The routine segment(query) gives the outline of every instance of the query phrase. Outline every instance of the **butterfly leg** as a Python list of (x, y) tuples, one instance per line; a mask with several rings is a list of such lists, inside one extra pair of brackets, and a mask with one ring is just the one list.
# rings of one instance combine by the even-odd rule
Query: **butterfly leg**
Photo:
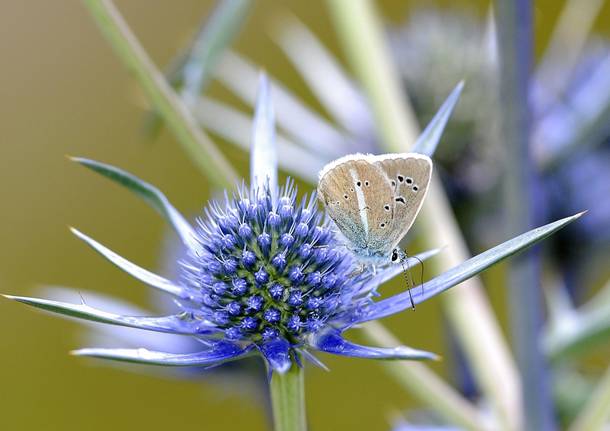
[(400, 249), (397, 249), (400, 256), (400, 263), (403, 269), (403, 274), (406, 282), (412, 309), (415, 310), (415, 305), (412, 297), (411, 290), (414, 286), (414, 284), (408, 261), (408, 255)]

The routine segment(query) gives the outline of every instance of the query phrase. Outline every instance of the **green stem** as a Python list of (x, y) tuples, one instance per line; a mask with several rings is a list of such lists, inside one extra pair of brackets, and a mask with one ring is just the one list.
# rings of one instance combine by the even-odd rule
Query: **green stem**
[(395, 152), (402, 152), (406, 146), (416, 142), (418, 126), (416, 117), (409, 105), (403, 103), (395, 104), (396, 95), (402, 95), (403, 91), (397, 69), (393, 66), (383, 30), (383, 25), (376, 11), (372, 1), (366, 0), (345, 1), (341, 0), (328, 0), (332, 18), (337, 29), (344, 42), (344, 47), (365, 91), (383, 141), (389, 150)]
[[(499, 0), (495, 2), (498, 38), (500, 81), (500, 116), (502, 128), (501, 138), (504, 149), (506, 167), (503, 180), (504, 191), (503, 196), (507, 236), (533, 228), (536, 209), (534, 191), (535, 176), (530, 150), (530, 131), (531, 117), (528, 100), (533, 57), (532, 0)], [(541, 328), (543, 320), (543, 307), (540, 286), (539, 252), (529, 251), (523, 256), (510, 262), (507, 277), (510, 288), (507, 292), (513, 349), (521, 377), (522, 386), (521, 390), (525, 429), (547, 430), (555, 428), (551, 396), (549, 367), (540, 348)]]
[(192, 98), (191, 103), (196, 104), (201, 93), (211, 78), (211, 73), (222, 54), (241, 29), (253, 3), (248, 0), (225, 0), (218, 2), (217, 6), (203, 27), (194, 44), (185, 66), (197, 71), (185, 76), (184, 90)]
[(147, 95), (179, 142), (184, 148), (191, 159), (209, 179), (212, 183), (225, 188), (231, 188), (237, 181), (237, 175), (232, 167), (208, 136), (201, 130), (190, 111), (176, 94), (163, 75), (155, 66), (111, 0), (83, 0), (86, 6), (104, 34), (129, 71), (133, 73)]
[(304, 380), (304, 369), (294, 364), (290, 370), (283, 374), (273, 373), (270, 384), (274, 424), (275, 431), (306, 431), (305, 403)]

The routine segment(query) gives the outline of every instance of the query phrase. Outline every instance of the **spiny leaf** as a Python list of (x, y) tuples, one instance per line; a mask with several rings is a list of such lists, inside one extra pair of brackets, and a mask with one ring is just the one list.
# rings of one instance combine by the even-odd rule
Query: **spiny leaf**
[(369, 312), (364, 315), (360, 322), (378, 319), (408, 309), (412, 303), (419, 304), (474, 276), (502, 260), (526, 249), (549, 236), (563, 227), (579, 218), (584, 213), (580, 213), (534, 229), (518, 236), (463, 262), (424, 284), (413, 292), (404, 292), (373, 304)]
[(114, 325), (161, 332), (198, 335), (210, 332), (210, 328), (202, 322), (199, 327), (193, 323), (187, 324), (182, 315), (177, 315), (158, 317), (136, 316), (125, 316), (107, 312), (91, 307), (85, 304), (74, 304), (44, 299), (9, 295), (2, 295), (7, 298), (47, 311), (64, 315), (70, 317)]
[(252, 135), (251, 164), (250, 168), (251, 178), (251, 183), (256, 184), (260, 188), (268, 186), (271, 193), (275, 195), (277, 187), (278, 166), (278, 161), (277, 150), (275, 140), (275, 118), (270, 86), (266, 74), (262, 73), (259, 80), (259, 86)]
[(184, 218), (171, 204), (164, 194), (156, 188), (133, 175), (113, 166), (84, 158), (74, 157), (70, 159), (94, 171), (123, 186), (141, 198), (158, 212), (170, 223), (185, 245), (195, 251), (201, 251), (201, 246), (197, 240), (197, 235), (191, 226)]
[(176, 354), (163, 352), (153, 351), (146, 349), (118, 349), (96, 348), (87, 348), (74, 351), (71, 353), (78, 356), (86, 356), (105, 359), (142, 364), (168, 366), (210, 366), (237, 359), (243, 356), (249, 351), (229, 342), (218, 342), (212, 349), (196, 353), (182, 354)]
[(124, 271), (141, 281), (166, 293), (185, 299), (185, 292), (183, 288), (162, 277), (140, 267), (136, 265), (112, 251), (96, 241), (75, 229), (71, 227), (71, 231), (79, 238), (84, 241), (95, 250), (111, 262)]
[(421, 133), (413, 147), (412, 151), (432, 157), (436, 149), (451, 114), (458, 101), (464, 85), (462, 80), (454, 89), (447, 98), (423, 132)]

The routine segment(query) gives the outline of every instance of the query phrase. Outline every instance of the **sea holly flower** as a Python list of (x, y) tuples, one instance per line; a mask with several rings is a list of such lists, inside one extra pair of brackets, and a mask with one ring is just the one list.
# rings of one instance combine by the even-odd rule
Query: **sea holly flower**
[[(210, 203), (195, 226), (189, 224), (158, 189), (121, 169), (87, 159), (75, 158), (76, 162), (126, 187), (147, 202), (169, 222), (187, 249), (187, 256), (180, 262), (181, 280), (171, 281), (136, 265), (76, 229), (72, 229), (74, 234), (115, 265), (144, 283), (166, 294), (180, 308), (178, 313), (156, 317), (114, 314), (88, 305), (17, 296), (8, 298), (50, 311), (91, 321), (197, 338), (202, 344), (201, 350), (194, 353), (173, 353), (143, 349), (127, 349), (87, 348), (75, 351), (77, 355), (153, 365), (210, 367), (254, 355), (263, 357), (269, 370), (282, 374), (304, 359), (322, 365), (314, 355), (316, 351), (359, 358), (424, 360), (435, 358), (435, 354), (407, 347), (381, 348), (358, 345), (345, 339), (343, 333), (356, 325), (404, 311), (456, 285), (501, 260), (544, 238), (579, 216), (573, 216), (526, 233), (477, 256), (425, 283), (413, 292), (405, 292), (383, 299), (377, 300), (379, 286), (402, 271), (402, 265), (391, 265), (375, 273), (356, 270), (360, 265), (316, 206), (315, 195), (299, 199), (296, 187), (289, 179), (283, 187), (277, 187), (277, 162), (271, 101), (267, 81), (262, 78), (254, 129), (250, 186), (243, 185), (233, 194), (226, 193), (223, 201)], [(445, 105), (419, 140), (418, 147), (433, 148), (438, 141), (448, 113)], [(430, 250), (411, 258), (410, 265), (433, 256), (439, 250)]]
[[(232, 197), (226, 197), (223, 203), (212, 203), (196, 228), (189, 225), (186, 221), (158, 190), (118, 168), (84, 159), (74, 160), (124, 185), (148, 201), (167, 218), (189, 249), (189, 256), (182, 263), (182, 281), (175, 283), (135, 265), (74, 228), (75, 234), (108, 260), (141, 281), (169, 295), (182, 311), (176, 314), (159, 317), (124, 316), (96, 309), (85, 304), (73, 304), (41, 299), (11, 296), (15, 300), (47, 310), (98, 322), (195, 337), (202, 341), (205, 348), (197, 353), (177, 354), (139, 349), (78, 349), (75, 354), (138, 363), (174, 366), (211, 366), (259, 353), (273, 371), (284, 372), (302, 356), (316, 362), (311, 350), (347, 356), (381, 359), (432, 359), (436, 355), (407, 347), (377, 348), (358, 345), (343, 339), (342, 333), (354, 325), (387, 316), (411, 307), (407, 292), (375, 302), (374, 293), (379, 285), (402, 271), (401, 266), (393, 266), (375, 275), (368, 271), (356, 272), (357, 263), (316, 208), (314, 196), (298, 202), (296, 188), (291, 182), (276, 191), (278, 197), (275, 201), (269, 188), (243, 187)], [(426, 283), (412, 294), (414, 303), (418, 304), (473, 275), (458, 268)], [(476, 269), (482, 269), (504, 256), (492, 250), (472, 259)], [(567, 223), (567, 219), (544, 228), (539, 233), (547, 234)], [(423, 261), (437, 252), (433, 250), (416, 256)], [(512, 252), (519, 249), (512, 244)]]
[[(590, 208), (590, 213), (583, 221), (561, 232), (553, 241), (550, 247), (554, 264), (562, 274), (565, 284), (577, 301), (585, 297), (592, 280), (600, 279), (606, 274), (607, 262), (610, 252), (610, 206), (604, 197), (610, 193), (610, 176), (607, 168), (610, 162), (610, 134), (608, 128), (600, 125), (606, 124), (610, 103), (610, 45), (607, 40), (601, 40), (596, 43), (590, 43), (584, 48), (579, 63), (574, 66), (571, 77), (556, 103), (544, 105), (549, 96), (541, 87), (534, 94), (533, 101), (540, 114), (533, 137), (534, 152), (539, 156), (542, 174), (540, 184), (545, 200), (544, 210), (547, 219), (564, 216), (575, 208)], [(552, 69), (557, 74), (568, 73), (565, 67)]]
[[(296, 187), (290, 181), (275, 193), (278, 197), (275, 201), (269, 187), (262, 188), (242, 186), (235, 196), (210, 205), (196, 227), (190, 226), (156, 189), (119, 169), (85, 159), (74, 160), (127, 186), (158, 208), (169, 220), (189, 249), (188, 255), (181, 263), (181, 283), (174, 283), (135, 265), (79, 231), (72, 229), (76, 235), (113, 263), (140, 280), (170, 295), (182, 310), (179, 314), (156, 318), (113, 315), (88, 306), (18, 297), (13, 298), (43, 308), (95, 321), (149, 330), (194, 336), (205, 342), (207, 348), (199, 354), (175, 355), (145, 350), (113, 349), (83, 349), (78, 354), (134, 362), (169, 365), (208, 366), (251, 355), (258, 350), (274, 370), (285, 371), (296, 353), (311, 357), (308, 350), (313, 349), (354, 356), (401, 359), (428, 359), (435, 355), (402, 347), (394, 349), (378, 349), (355, 345), (338, 337), (337, 331), (348, 326), (371, 301), (372, 293), (382, 281), (398, 272), (395, 267), (375, 276), (369, 272), (357, 273), (355, 260), (337, 238), (316, 207), (315, 196), (297, 201)], [(432, 251), (416, 257), (426, 259), (437, 251)]]
[[(231, 199), (227, 196), (223, 203), (214, 202), (206, 210), (206, 217), (199, 219), (197, 228), (190, 226), (156, 189), (119, 169), (85, 159), (74, 160), (129, 187), (150, 202), (167, 217), (189, 249), (188, 256), (181, 262), (182, 274), (180, 283), (172, 282), (135, 265), (79, 231), (72, 229), (77, 236), (114, 264), (145, 283), (169, 295), (182, 311), (176, 314), (160, 317), (123, 316), (105, 312), (86, 305), (19, 297), (12, 298), (48, 310), (99, 322), (195, 337), (204, 343), (205, 349), (196, 354), (175, 354), (139, 349), (82, 349), (75, 354), (132, 362), (176, 366), (211, 366), (259, 353), (264, 357), (271, 369), (284, 373), (300, 355), (315, 360), (308, 350), (312, 349), (350, 356), (397, 359), (430, 359), (433, 354), (404, 347), (389, 349), (360, 346), (342, 339), (340, 335), (371, 301), (372, 293), (382, 280), (399, 272), (393, 268), (375, 276), (369, 272), (355, 273), (355, 260), (339, 241), (315, 205), (315, 196), (297, 201), (297, 190), (290, 181), (273, 195), (269, 188), (243, 187)], [(424, 260), (436, 252), (432, 251), (417, 256)]]

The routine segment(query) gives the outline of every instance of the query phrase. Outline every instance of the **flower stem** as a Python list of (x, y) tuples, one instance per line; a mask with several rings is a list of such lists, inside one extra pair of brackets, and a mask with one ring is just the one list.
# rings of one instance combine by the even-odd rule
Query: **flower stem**
[(294, 364), (290, 370), (283, 374), (277, 373), (273, 373), (270, 384), (273, 413), (274, 427), (275, 431), (306, 431), (304, 379), (304, 369)]
[[(383, 31), (383, 24), (378, 16), (374, 2), (367, 0), (359, 0), (352, 2), (348, 2), (340, 0), (328, 0), (327, 2), (336, 28), (343, 40), (346, 53), (355, 71), (359, 78), (372, 109), (379, 132), (383, 141), (389, 149), (395, 152), (401, 152), (406, 144), (415, 142), (418, 134), (418, 126), (415, 114), (409, 105), (404, 103), (393, 103), (397, 95), (403, 95), (399, 75), (391, 60), (391, 54), (385, 40), (385, 35)], [(379, 79), (380, 75), (389, 79)]]
[(232, 187), (238, 177), (232, 166), (200, 127), (187, 107), (170, 86), (163, 75), (156, 67), (135, 36), (120, 13), (111, 0), (82, 0), (90, 13), (124, 64), (135, 77), (150, 100), (193, 162), (208, 178), (211, 182), (219, 186), (228, 188)]
[[(528, 98), (533, 57), (532, 5), (530, 0), (504, 0), (496, 2), (496, 19), (498, 30), (498, 38), (500, 81), (502, 139), (505, 152), (506, 170), (504, 174), (504, 206), (507, 218), (506, 224), (508, 236), (532, 228), (536, 215), (536, 197), (534, 193), (536, 181), (530, 150), (530, 129), (531, 117)], [(508, 274), (508, 299), (513, 345), (522, 383), (522, 403), (526, 429), (547, 430), (556, 428), (554, 421), (550, 385), (549, 366), (539, 346), (543, 319), (543, 307), (540, 288), (539, 252), (531, 251), (523, 257), (511, 261)]]

